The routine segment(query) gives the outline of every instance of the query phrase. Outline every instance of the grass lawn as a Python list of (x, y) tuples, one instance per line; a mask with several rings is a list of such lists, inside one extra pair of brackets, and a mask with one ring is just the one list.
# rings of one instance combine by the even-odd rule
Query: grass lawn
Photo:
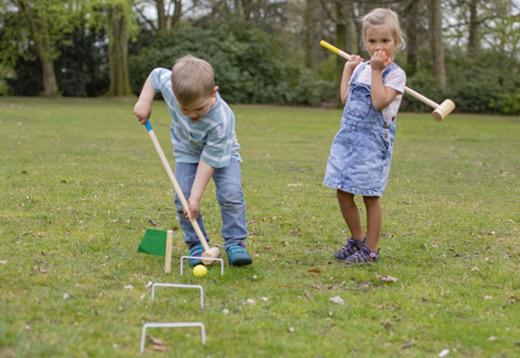
[[(383, 199), (384, 218), (380, 262), (370, 267), (348, 267), (332, 258), (332, 253), (343, 244), (347, 231), (338, 209), (335, 193), (321, 184), (330, 146), (341, 116), (340, 110), (236, 105), (237, 131), (243, 158), (242, 172), (250, 235), (249, 243), (255, 262), (247, 268), (227, 268), (222, 278), (215, 266), (204, 279), (178, 273), (178, 257), (186, 252), (174, 213), (171, 186), (144, 129), (132, 115), (133, 101), (72, 99), (0, 98), (0, 357), (138, 357), (141, 328), (144, 322), (204, 321), (207, 331), (207, 344), (201, 346), (198, 329), (149, 331), (150, 336), (162, 340), (168, 357), (261, 357), (436, 356), (447, 348), (451, 357), (520, 356), (520, 118), (455, 114), (438, 124), (427, 114), (400, 114), (390, 181)], [(154, 223), (159, 228), (175, 227), (173, 274), (162, 274), (163, 258), (136, 253), (142, 233)], [(219, 210), (211, 183), (202, 203), (208, 230), (214, 242), (221, 243)], [(206, 308), (201, 312), (196, 291), (158, 289), (156, 301), (150, 301), (150, 282), (200, 283), (205, 289)], [(168, 136), (169, 119), (163, 102), (157, 102), (154, 107), (153, 126), (166, 152), (170, 152)], [(337, 295), (345, 301), (343, 305), (330, 302)], [(399, 279), (395, 282), (384, 282), (385, 275)]]

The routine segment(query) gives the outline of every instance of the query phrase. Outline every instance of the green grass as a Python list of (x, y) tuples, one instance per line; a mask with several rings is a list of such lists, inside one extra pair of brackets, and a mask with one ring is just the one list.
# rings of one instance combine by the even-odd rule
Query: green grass
[[(455, 114), (438, 124), (427, 114), (401, 114), (389, 184), (383, 201), (382, 261), (370, 267), (348, 267), (331, 259), (332, 252), (344, 242), (347, 232), (339, 212), (334, 192), (321, 184), (332, 139), (339, 126), (340, 110), (255, 106), (233, 106), (237, 116), (237, 131), (243, 157), (243, 185), (247, 203), (251, 250), (255, 261), (249, 268), (227, 268), (223, 278), (215, 267), (204, 279), (178, 275), (178, 257), (186, 252), (179, 230), (175, 235), (173, 274), (162, 274), (162, 258), (136, 253), (142, 233), (152, 220), (159, 228), (177, 227), (169, 182), (145, 130), (132, 116), (133, 101), (65, 99), (0, 98), (0, 357), (139, 356), (139, 338), (144, 321), (205, 321), (209, 341), (202, 347), (197, 330), (151, 330), (149, 335), (163, 339), (169, 357), (246, 357), (435, 356), (446, 347), (454, 356), (474, 357), (520, 355), (520, 141), (520, 118)], [(207, 309), (199, 311), (197, 293), (161, 289), (155, 302), (150, 301), (149, 282), (201, 283), (205, 288)], [(212, 183), (202, 202), (207, 227), (215, 242), (219, 242), (220, 215)], [(164, 104), (157, 101), (154, 108), (154, 126), (163, 146), (169, 153), (168, 120)], [(386, 284), (380, 278), (388, 274), (400, 281)], [(332, 296), (343, 297), (345, 306), (328, 301)], [(251, 297), (257, 304), (245, 304)]]

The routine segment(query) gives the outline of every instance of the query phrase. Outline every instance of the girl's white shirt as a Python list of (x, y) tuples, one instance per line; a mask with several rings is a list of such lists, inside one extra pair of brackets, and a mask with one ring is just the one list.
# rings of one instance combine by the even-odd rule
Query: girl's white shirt
[[(391, 103), (387, 107), (383, 109), (382, 113), (385, 120), (390, 124), (395, 119), (398, 112), (406, 84), (406, 73), (397, 65), (384, 79), (383, 85), (395, 90), (399, 93)], [(370, 86), (371, 82), (372, 69), (369, 63), (367, 63), (357, 79), (357, 82)], [(354, 77), (355, 73), (361, 69), (362, 65), (360, 63), (355, 69), (349, 82), (350, 87), (350, 82)]]

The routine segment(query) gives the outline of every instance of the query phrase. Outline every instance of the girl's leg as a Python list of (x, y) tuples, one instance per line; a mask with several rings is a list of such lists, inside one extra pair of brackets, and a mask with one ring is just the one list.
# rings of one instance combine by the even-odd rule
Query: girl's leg
[(362, 228), (358, 209), (354, 200), (354, 195), (350, 193), (344, 192), (340, 190), (337, 190), (337, 196), (341, 212), (344, 219), (348, 226), (352, 236), (356, 240), (360, 240), (360, 241), (364, 239), (364, 234)]
[(364, 201), (367, 211), (367, 236), (366, 245), (369, 249), (373, 251), (377, 251), (377, 245), (380, 237), (382, 221), (382, 210), (379, 197), (364, 197)]

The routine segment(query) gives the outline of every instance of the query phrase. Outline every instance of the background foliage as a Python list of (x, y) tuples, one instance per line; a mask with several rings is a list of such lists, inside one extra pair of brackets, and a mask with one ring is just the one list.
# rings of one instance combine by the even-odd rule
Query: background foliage
[[(401, 0), (397, 1), (331, 0), (162, 0), (90, 0), (86, 1), (28, 0), (0, 0), (0, 95), (34, 96), (48, 94), (78, 97), (108, 95), (127, 96), (125, 81), (129, 80), (133, 94), (137, 94), (150, 70), (156, 66), (171, 67), (176, 58), (188, 53), (205, 58), (213, 64), (222, 95), (230, 103), (264, 103), (318, 105), (325, 103), (337, 104), (337, 88), (343, 61), (318, 46), (319, 39), (325, 39), (350, 52), (361, 52), (359, 17), (378, 6), (390, 7), (399, 14), (408, 47), (395, 59), (407, 72), (409, 86), (439, 102), (448, 97), (455, 99), (458, 111), (466, 112), (516, 114), (520, 113), (520, 59), (518, 55), (520, 40), (520, 8), (517, 2), (510, 0), (479, 1), (473, 0)], [(401, 109), (411, 111), (424, 110), (424, 105), (406, 96)], [(432, 24), (432, 18), (441, 15), (441, 34), (436, 34)], [(125, 45), (117, 55), (118, 47), (109, 47), (115, 41)], [(54, 77), (59, 92), (52, 92), (53, 85), (48, 83)], [(442, 10), (439, 14), (432, 12), (432, 6), (438, 4)], [(118, 21), (125, 26), (119, 29), (111, 22)], [(433, 44), (440, 40), (442, 54)], [(43, 11), (46, 7), (52, 10), (52, 17)], [(110, 39), (107, 29), (115, 31)], [(106, 16), (118, 11), (117, 17)], [(46, 27), (49, 37), (42, 36)], [(37, 31), (28, 19), (33, 19)], [(122, 67), (126, 71), (113, 73)], [(114, 81), (122, 81), (119, 87)]]
[(236, 22), (219, 25), (214, 24), (206, 28), (197, 27), (187, 24), (155, 37), (150, 44), (136, 55), (130, 58), (130, 72), (133, 90), (137, 93), (151, 70), (157, 66), (170, 68), (176, 59), (188, 53), (205, 59), (212, 63), (215, 71), (216, 81), (224, 98), (233, 103), (271, 103), (316, 104), (331, 98), (335, 90), (334, 81), (324, 81), (316, 74), (304, 67), (302, 63), (293, 60), (284, 47), (282, 41), (276, 38), (271, 38), (268, 34), (257, 28), (247, 28)]

